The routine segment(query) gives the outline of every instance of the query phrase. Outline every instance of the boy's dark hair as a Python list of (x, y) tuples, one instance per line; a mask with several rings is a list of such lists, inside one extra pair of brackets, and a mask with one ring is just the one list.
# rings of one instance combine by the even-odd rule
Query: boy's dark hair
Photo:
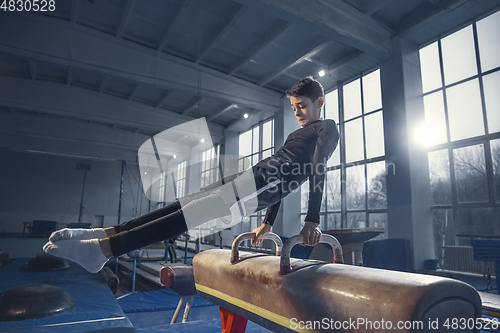
[(287, 97), (294, 97), (303, 96), (308, 97), (312, 101), (316, 101), (320, 97), (324, 97), (324, 90), (321, 84), (316, 80), (310, 76), (303, 79), (293, 86), (293, 87), (286, 91)]

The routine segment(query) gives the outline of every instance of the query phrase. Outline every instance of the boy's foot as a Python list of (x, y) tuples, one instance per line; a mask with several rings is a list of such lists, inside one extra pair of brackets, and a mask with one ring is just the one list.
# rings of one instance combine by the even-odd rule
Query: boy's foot
[(61, 240), (85, 240), (92, 239), (97, 238), (95, 239), (100, 239), (108, 237), (104, 229), (103, 228), (85, 229), (80, 229), (66, 228), (54, 232), (49, 236), (49, 241), (53, 242)]
[(102, 253), (98, 238), (89, 240), (61, 240), (54, 243), (50, 241), (44, 245), (43, 249), (46, 253), (73, 261), (77, 263), (91, 273), (95, 273), (99, 272), (109, 259)]

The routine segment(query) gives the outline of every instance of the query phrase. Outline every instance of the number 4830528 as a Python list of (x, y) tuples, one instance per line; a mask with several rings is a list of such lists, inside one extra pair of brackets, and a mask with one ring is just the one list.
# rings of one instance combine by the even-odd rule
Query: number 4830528
[(4, 0), (0, 6), (0, 10), (14, 12), (14, 11), (23, 12), (31, 12), (29, 11), (38, 12), (55, 11), (55, 0)]

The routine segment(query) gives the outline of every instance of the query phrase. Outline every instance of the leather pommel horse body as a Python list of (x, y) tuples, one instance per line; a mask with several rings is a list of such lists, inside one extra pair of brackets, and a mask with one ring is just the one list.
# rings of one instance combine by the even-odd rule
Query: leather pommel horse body
[[(289, 258), (291, 247), (302, 240), (301, 235), (290, 238), (282, 248), (278, 243), (277, 249), (282, 252), (281, 257), (244, 252), (235, 255), (241, 238), (252, 238), (243, 234), (236, 239), (232, 250), (212, 250), (201, 252), (194, 257), (193, 268), (195, 283), (198, 294), (220, 306), (223, 321), (222, 307), (239, 316), (248, 319), (275, 332), (329, 332), (333, 331), (344, 332), (430, 332), (451, 331), (452, 320), (468, 321), (469, 325), (462, 332), (480, 332), (470, 323), (481, 317), (481, 300), (476, 290), (467, 284), (451, 279), (425, 275), (339, 264), (328, 264), (320, 261)], [(333, 244), (335, 261), (340, 261), (342, 257), (340, 245), (333, 236), (322, 235), (322, 240)], [(244, 332), (244, 325), (242, 330), (226, 329), (225, 332)], [(284, 268), (288, 256), (290, 268)], [(448, 319), (449, 329), (443, 327)], [(384, 322), (386, 329), (381, 329)]]

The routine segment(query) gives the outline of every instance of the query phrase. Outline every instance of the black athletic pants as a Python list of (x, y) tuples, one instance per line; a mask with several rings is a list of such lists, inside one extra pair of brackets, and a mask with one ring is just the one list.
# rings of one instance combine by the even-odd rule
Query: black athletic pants
[[(230, 183), (237, 179), (242, 174), (238, 174), (226, 178), (205, 188), (199, 192), (182, 198), (182, 202), (190, 202), (182, 208), (179, 199), (167, 206), (113, 227), (117, 233), (109, 238), (114, 258), (139, 248), (158, 242), (176, 237), (189, 230), (184, 217), (184, 210), (195, 209), (204, 213), (196, 223), (200, 225), (205, 222), (225, 216), (230, 215), (229, 209), (234, 203), (224, 201), (217, 191), (226, 182)], [(251, 212), (247, 210), (246, 215), (268, 207), (281, 200), (281, 191), (278, 186), (262, 192), (257, 197), (257, 207), (253, 207)], [(270, 175), (267, 170), (259, 167), (255, 167), (246, 171), (253, 173), (254, 188), (261, 189), (271, 181), (277, 179), (276, 175)]]

